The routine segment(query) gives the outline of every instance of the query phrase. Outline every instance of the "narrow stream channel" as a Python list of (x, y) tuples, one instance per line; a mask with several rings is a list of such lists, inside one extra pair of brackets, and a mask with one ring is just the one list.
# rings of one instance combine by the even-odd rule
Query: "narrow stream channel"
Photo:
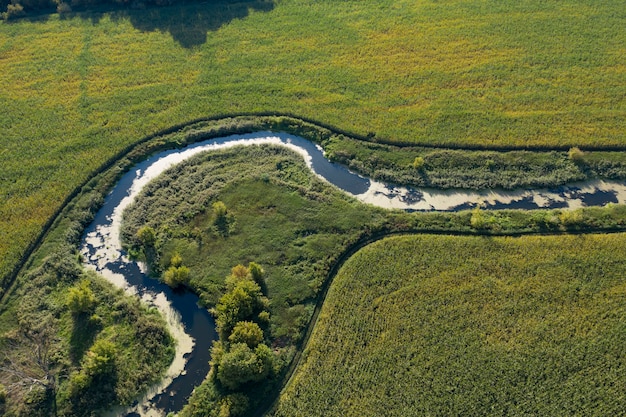
[(260, 132), (252, 134), (236, 135), (200, 142), (181, 149), (161, 152), (138, 164), (121, 178), (84, 234), (81, 247), (86, 267), (96, 270), (115, 285), (157, 307), (167, 320), (170, 331), (177, 341), (176, 357), (167, 372), (167, 377), (130, 408), (113, 410), (107, 416), (164, 416), (169, 412), (180, 412), (194, 388), (202, 382), (209, 370), (209, 348), (216, 337), (214, 321), (205, 309), (197, 305), (198, 297), (188, 292), (176, 292), (157, 280), (149, 278), (140, 264), (129, 260), (121, 245), (119, 235), (122, 213), (146, 184), (170, 167), (200, 152), (227, 148), (239, 145), (268, 144), (284, 145), (300, 154), (315, 174), (362, 201), (383, 207), (419, 211), (439, 210), (444, 211), (455, 211), (472, 208), (478, 204), (487, 209), (519, 208), (524, 209), (551, 208), (573, 208), (626, 202), (626, 182), (593, 181), (550, 189), (503, 191), (438, 190), (400, 187), (367, 179), (351, 172), (344, 166), (327, 161), (320, 147), (303, 138), (283, 133)]

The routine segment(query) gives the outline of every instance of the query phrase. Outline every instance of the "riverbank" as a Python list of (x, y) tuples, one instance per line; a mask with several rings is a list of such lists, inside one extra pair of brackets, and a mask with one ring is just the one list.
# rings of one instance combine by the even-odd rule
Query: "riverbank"
[[(613, 231), (623, 227), (622, 205), (601, 209), (590, 208), (573, 210), (539, 211), (531, 214), (517, 211), (497, 211), (489, 212), (476, 207), (473, 211), (456, 214), (433, 213), (417, 216), (395, 213), (392, 219), (381, 221), (384, 217), (378, 214), (379, 220), (361, 230), (355, 229), (355, 234), (343, 243), (355, 241), (364, 233), (387, 230), (422, 230), (444, 233), (513, 234), (540, 232), (600, 230)], [(122, 158), (109, 164), (111, 168), (103, 172), (83, 187), (80, 193), (64, 210), (64, 215), (56, 219), (54, 227), (29, 265), (33, 265), (42, 260), (46, 255), (54, 252), (57, 245), (62, 242), (77, 244), (83, 229), (101, 205), (103, 196), (112, 185), (119, 180), (123, 172), (131, 169), (134, 163), (157, 150), (167, 149), (209, 137), (214, 137), (233, 130), (244, 130), (257, 126), (251, 122), (247, 125), (241, 120), (232, 120), (228, 123), (216, 123), (211, 127), (207, 127), (206, 122), (200, 122), (203, 126), (191, 125), (161, 136), (147, 139)], [(303, 190), (301, 185), (291, 185), (302, 191), (311, 186), (299, 165), (306, 162), (296, 159), (286, 165), (274, 165), (272, 169), (278, 169), (279, 183), (285, 185), (294, 180), (305, 181), (306, 186)], [(284, 316), (287, 322), (298, 323), (294, 329), (303, 328), (312, 309), (305, 306), (289, 310)], [(325, 279), (324, 272), (333, 261), (324, 256), (313, 256), (324, 260), (323, 264), (305, 285), (310, 288), (302, 294), (307, 298), (312, 285), (316, 289)], [(320, 159), (324, 160), (320, 147), (305, 140), (304, 144), (313, 152), (317, 152), (316, 158), (307, 153), (305, 158), (310, 168)], [(215, 292), (210, 287), (200, 285), (198, 289), (204, 304), (213, 305)], [(343, 170), (348, 176), (369, 187), (375, 183)], [(250, 188), (242, 188), (249, 193), (267, 180), (264, 176)], [(269, 118), (266, 123), (285, 123), (284, 119)], [(285, 142), (293, 142), (297, 139), (289, 135), (282, 135)], [(308, 135), (319, 134), (320, 130), (314, 128)], [(310, 196), (319, 195), (315, 185)], [(232, 266), (229, 259), (229, 266), (223, 268), (225, 272)], [(355, 215), (355, 219), (363, 219), (362, 215)], [(285, 295), (292, 290), (283, 289)], [(294, 333), (285, 333), (295, 335), (300, 334), (299, 330)], [(249, 140), (251, 135), (243, 135)], [(273, 171), (268, 171), (268, 179)], [(257, 160), (252, 155), (250, 160)], [(316, 198), (323, 198), (323, 193)]]

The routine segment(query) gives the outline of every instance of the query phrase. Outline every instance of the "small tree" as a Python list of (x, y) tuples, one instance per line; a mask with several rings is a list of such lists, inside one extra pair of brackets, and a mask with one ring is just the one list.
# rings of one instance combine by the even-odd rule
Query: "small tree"
[(231, 334), (228, 339), (231, 344), (244, 343), (252, 349), (259, 345), (263, 340), (263, 332), (257, 323), (248, 321), (241, 321), (235, 325)]
[(222, 201), (217, 201), (212, 205), (214, 218), (213, 224), (218, 233), (223, 236), (228, 236), (234, 224), (234, 216), (228, 212), (226, 205)]
[(142, 226), (137, 232), (137, 237), (141, 243), (145, 247), (153, 247), (156, 242), (156, 232), (152, 227), (148, 226)]
[(265, 272), (262, 267), (258, 264), (254, 262), (250, 262), (248, 266), (249, 273), (252, 279), (264, 290), (265, 286), (265, 282), (264, 277)]
[(266, 354), (273, 355), (271, 351), (266, 345), (259, 345), (254, 351), (246, 343), (239, 343), (231, 346), (230, 351), (224, 354), (218, 368), (217, 375), (218, 380), (225, 386), (231, 390), (235, 390), (244, 384), (251, 382), (257, 382), (265, 379), (272, 369), (272, 358)]
[(478, 206), (472, 210), (472, 212), (470, 220), (470, 225), (475, 229), (482, 229), (486, 227), (487, 221), (487, 220), (484, 214), (481, 210), (479, 206)]
[(181, 285), (186, 285), (189, 283), (189, 279), (190, 271), (188, 267), (183, 265), (183, 261), (181, 256), (176, 252), (172, 257), (170, 261), (170, 266), (163, 276), (163, 281), (169, 286), (173, 288), (177, 288)]
[(92, 309), (96, 301), (94, 294), (90, 287), (90, 282), (86, 279), (84, 279), (76, 286), (70, 288), (67, 297), (66, 303), (71, 312), (76, 315), (88, 312)]
[(93, 377), (100, 375), (108, 374), (112, 372), (114, 368), (114, 363), (117, 352), (117, 348), (114, 343), (104, 339), (98, 339), (87, 353), (82, 365), (82, 369), (88, 376)]
[(172, 288), (176, 288), (182, 285), (185, 285), (189, 283), (189, 279), (190, 271), (188, 267), (183, 265), (178, 267), (171, 266), (164, 274), (164, 278), (163, 279), (166, 284)]

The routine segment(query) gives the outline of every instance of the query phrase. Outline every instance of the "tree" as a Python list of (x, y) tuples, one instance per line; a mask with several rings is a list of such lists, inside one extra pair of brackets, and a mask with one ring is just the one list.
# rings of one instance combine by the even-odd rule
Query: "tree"
[[(273, 360), (271, 350), (265, 345), (259, 345), (254, 351), (246, 343), (238, 343), (232, 345), (229, 352), (223, 354), (221, 361), (218, 367), (217, 376), (218, 380), (225, 386), (231, 390), (235, 390), (244, 384), (251, 382), (257, 382), (266, 378), (272, 369)], [(270, 356), (266, 355), (269, 351)]]
[(236, 283), (232, 290), (224, 294), (219, 300), (215, 308), (216, 316), (216, 322), (218, 330), (222, 339), (227, 339), (236, 323), (247, 319), (252, 318), (253, 314), (257, 313), (265, 306), (261, 297), (261, 290), (259, 286), (251, 280), (244, 280)]
[(247, 268), (240, 263), (231, 269), (231, 273), (225, 280), (227, 290), (230, 291), (240, 281), (247, 280), (251, 280), (258, 284), (264, 294), (266, 290), (264, 278), (264, 271), (260, 265), (254, 262), (250, 262)]
[(82, 370), (91, 377), (110, 373), (114, 368), (114, 363), (117, 352), (117, 348), (115, 344), (105, 339), (98, 339), (93, 345), (86, 355), (82, 365)]
[(84, 279), (76, 286), (69, 288), (66, 303), (68, 307), (73, 314), (78, 315), (90, 311), (93, 307), (95, 305), (96, 299), (91, 289), (89, 280)]
[(173, 288), (177, 288), (181, 285), (185, 285), (189, 283), (189, 275), (190, 271), (188, 267), (183, 265), (178, 267), (171, 266), (164, 274), (164, 282), (169, 286)]
[(177, 288), (181, 285), (187, 285), (189, 282), (189, 275), (190, 271), (188, 267), (183, 265), (183, 260), (179, 253), (175, 253), (172, 257), (170, 261), (170, 266), (163, 276), (163, 281), (169, 286), (173, 288)]
[(241, 321), (235, 325), (231, 334), (228, 339), (231, 344), (245, 343), (249, 347), (252, 349), (259, 345), (263, 340), (263, 332), (257, 323), (246, 321)]
[(218, 201), (212, 204), (214, 219), (213, 224), (218, 233), (224, 237), (229, 235), (232, 228), (234, 224), (234, 216), (228, 212), (226, 205), (222, 201)]
[(265, 272), (262, 267), (258, 264), (254, 262), (250, 262), (248, 266), (248, 270), (251, 277), (261, 288), (265, 293), (265, 283), (264, 276)]
[(148, 226), (143, 226), (137, 230), (137, 237), (142, 244), (146, 247), (153, 247), (156, 242), (156, 232), (152, 227)]

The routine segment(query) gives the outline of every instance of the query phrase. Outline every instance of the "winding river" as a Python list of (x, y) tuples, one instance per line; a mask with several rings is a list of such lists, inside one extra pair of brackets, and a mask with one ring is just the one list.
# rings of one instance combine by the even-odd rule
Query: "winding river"
[(239, 145), (274, 144), (285, 146), (302, 155), (309, 167), (315, 174), (362, 201), (383, 207), (419, 211), (455, 211), (472, 208), (478, 204), (487, 209), (521, 208), (526, 209), (551, 208), (573, 208), (604, 205), (608, 203), (626, 203), (626, 182), (593, 181), (550, 189), (533, 190), (529, 189), (511, 191), (497, 190), (482, 191), (421, 189), (401, 187), (370, 180), (353, 173), (341, 165), (329, 162), (320, 147), (303, 138), (283, 133), (260, 132), (251, 134), (236, 135), (200, 142), (180, 149), (161, 152), (138, 164), (121, 178), (84, 234), (81, 249), (87, 267), (96, 270), (115, 285), (157, 307), (166, 319), (171, 333), (177, 341), (176, 354), (164, 380), (152, 389), (132, 407), (110, 411), (110, 416), (164, 416), (169, 412), (177, 412), (183, 407), (192, 391), (208, 375), (209, 348), (216, 336), (214, 322), (206, 310), (197, 306), (197, 297), (189, 292), (177, 292), (156, 280), (148, 278), (141, 264), (130, 261), (122, 249), (119, 235), (122, 213), (147, 183), (169, 168), (200, 152), (222, 149)]

